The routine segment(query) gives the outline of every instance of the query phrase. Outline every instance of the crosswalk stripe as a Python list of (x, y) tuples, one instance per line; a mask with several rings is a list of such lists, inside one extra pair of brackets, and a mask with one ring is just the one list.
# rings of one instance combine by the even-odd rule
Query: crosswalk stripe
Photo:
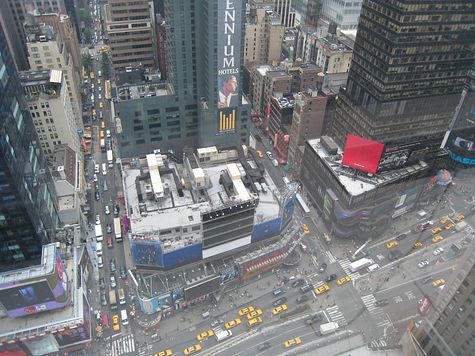
[(332, 251), (327, 251), (329, 250), (325, 251), (326, 254), (329, 259), (330, 264), (331, 263), (333, 263), (337, 262), (336, 258), (334, 256), (331, 252)]
[(111, 356), (119, 356), (123, 354), (135, 352), (135, 342), (134, 337), (132, 334), (128, 334), (123, 336), (119, 338), (114, 339), (109, 349), (106, 349), (106, 355)]
[(330, 318), (333, 322), (337, 322), (339, 326), (344, 326), (348, 324), (344, 316), (339, 309), (340, 308), (336, 305), (326, 309), (327, 314), (331, 317)]
[(345, 272), (352, 280), (357, 279), (360, 277), (360, 273), (358, 272), (351, 272), (350, 267), (351, 263), (348, 258), (344, 258), (339, 260), (338, 261)]

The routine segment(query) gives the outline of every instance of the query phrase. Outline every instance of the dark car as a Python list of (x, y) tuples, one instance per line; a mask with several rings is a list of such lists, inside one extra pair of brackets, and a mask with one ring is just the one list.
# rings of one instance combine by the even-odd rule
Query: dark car
[(100, 200), (100, 196), (99, 191), (95, 191), (95, 200), (98, 201)]
[(374, 302), (375, 307), (376, 306), (384, 306), (388, 304), (389, 303), (387, 299), (381, 299)]
[(325, 263), (323, 263), (320, 265), (319, 272), (321, 272), (325, 271), (326, 267), (327, 269), (327, 264)]
[(119, 205), (115, 204), (117, 205), (114, 205), (114, 215), (117, 216), (119, 215), (120, 211)]
[(106, 227), (106, 232), (108, 233), (112, 233), (112, 226), (109, 224), (107, 224)]
[(276, 297), (285, 293), (285, 290), (281, 288), (277, 288), (279, 289), (272, 290), (274, 291), (272, 292), (274, 297)]
[(305, 294), (300, 296), (296, 299), (297, 304), (298, 303), (302, 303), (308, 300), (309, 300), (309, 299), (308, 295)]
[(429, 276), (425, 278), (421, 281), (423, 283), (421, 284), (426, 284), (433, 280), (433, 277), (431, 276)]
[(305, 324), (310, 325), (315, 324), (313, 323), (319, 322), (323, 320), (323, 318), (321, 314), (314, 314), (314, 315), (309, 318), (308, 317), (305, 321)]
[(126, 270), (124, 266), (120, 266), (120, 278), (125, 279), (127, 276)]
[(404, 239), (407, 238), (407, 234), (401, 234), (397, 236), (396, 239), (396, 240), (400, 240), (399, 241)]
[(107, 302), (106, 295), (105, 293), (101, 293), (100, 298), (102, 307), (103, 306), (107, 306)]
[(392, 250), (394, 251), (390, 251), (388, 255), (388, 259), (392, 261), (397, 259), (401, 257), (402, 255), (401, 251), (397, 250)]
[(261, 351), (259, 352), (266, 350), (270, 348), (271, 346), (270, 342), (265, 342), (261, 344), (258, 347), (258, 351)]
[(311, 291), (313, 289), (313, 285), (312, 284), (309, 284), (302, 286), (300, 289), (301, 292), (304, 293)]
[(301, 279), (296, 279), (298, 280), (293, 281), (291, 285), (295, 288), (300, 287), (305, 284), (305, 280)]
[(116, 270), (116, 266), (115, 261), (116, 260), (112, 259), (110, 261), (110, 270), (113, 274)]
[(337, 275), (336, 274), (332, 274), (328, 276), (328, 278), (327, 276), (325, 280), (328, 282), (330, 282), (336, 279), (337, 279)]
[(286, 303), (287, 299), (286, 297), (282, 297), (276, 300), (271, 304), (275, 307), (276, 307), (285, 303)]
[(99, 280), (99, 283), (100, 289), (105, 289), (105, 281), (103, 277), (102, 276)]

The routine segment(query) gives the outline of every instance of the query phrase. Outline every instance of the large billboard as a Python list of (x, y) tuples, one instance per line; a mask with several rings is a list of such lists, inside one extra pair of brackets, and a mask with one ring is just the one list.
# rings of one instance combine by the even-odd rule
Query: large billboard
[(9, 311), (21, 308), (25, 308), (25, 314), (36, 312), (36, 308), (29, 311), (29, 307), (32, 307), (54, 301), (55, 299), (47, 281), (43, 279), (43, 281), (34, 282), (23, 285), (13, 286), (9, 288), (0, 290), (0, 300), (7, 311)]
[(220, 276), (215, 276), (200, 283), (184, 289), (185, 295), (185, 301), (191, 301), (219, 290), (220, 284)]
[(217, 84), (218, 88), (217, 99), (217, 115), (218, 133), (234, 132), (235, 128), (236, 112), (235, 108), (239, 106), (240, 100), (240, 90), (239, 86), (241, 59), (241, 41), (243, 1), (237, 0), (223, 0), (218, 2), (218, 14), (217, 12), (218, 31), (217, 46), (218, 50), (217, 57), (218, 61), (217, 66)]
[(347, 136), (345, 148), (343, 156), (342, 164), (366, 172), (375, 174), (377, 171), (381, 156), (384, 148), (384, 144), (357, 136), (356, 135), (348, 134)]

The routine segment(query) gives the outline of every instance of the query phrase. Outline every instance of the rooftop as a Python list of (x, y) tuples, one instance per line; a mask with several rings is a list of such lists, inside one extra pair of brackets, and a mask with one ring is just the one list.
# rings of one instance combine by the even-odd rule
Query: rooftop
[[(185, 152), (183, 162), (178, 162), (177, 158), (157, 151), (142, 158), (123, 162), (123, 173), (126, 199), (133, 234), (145, 234), (154, 231), (163, 231), (168, 229), (201, 224), (201, 214), (240, 204), (259, 204), (256, 208), (256, 219), (265, 220), (279, 214), (279, 199), (276, 187), (267, 175), (264, 179), (264, 169), (261, 163), (254, 160), (245, 147), (238, 146), (239, 149), (209, 147), (198, 149), (196, 153), (189, 151)], [(259, 193), (251, 181), (265, 181), (270, 190), (265, 194)], [(194, 242), (198, 242), (201, 237), (197, 235)]]
[(145, 83), (145, 82), (141, 84), (124, 85), (117, 88), (117, 101), (122, 101), (153, 97), (160, 96), (164, 96), (169, 95), (167, 83), (157, 83), (159, 82)]
[(394, 182), (400, 179), (411, 175), (417, 172), (426, 170), (428, 166), (424, 161), (398, 169), (384, 172), (373, 175), (342, 165), (343, 150), (339, 147), (337, 149), (337, 154), (333, 155), (328, 152), (321, 143), (321, 138), (308, 140), (308, 142), (314, 152), (318, 155), (349, 194), (356, 196), (367, 192), (377, 188)]
[(286, 95), (279, 97), (275, 97), (274, 99), (278, 105), (281, 109), (294, 107), (295, 103), (295, 99), (293, 95), (291, 94), (287, 95)]

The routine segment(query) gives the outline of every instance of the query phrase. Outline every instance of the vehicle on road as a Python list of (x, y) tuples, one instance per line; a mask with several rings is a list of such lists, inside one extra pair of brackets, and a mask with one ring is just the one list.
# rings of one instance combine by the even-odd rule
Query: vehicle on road
[(425, 278), (421, 281), (423, 283), (421, 284), (426, 284), (432, 281), (433, 279), (433, 277), (431, 276), (429, 276)]
[(458, 222), (462, 221), (465, 217), (463, 216), (465, 215), (462, 214), (458, 215), (456, 218), (455, 216), (455, 221)]
[(113, 273), (116, 271), (116, 264), (114, 259), (110, 259), (110, 272)]
[(127, 276), (126, 270), (124, 266), (120, 266), (120, 277), (121, 279), (125, 279)]
[(374, 302), (374, 304), (375, 306), (379, 306), (378, 307), (387, 305), (389, 303), (387, 299), (381, 299)]
[(112, 233), (112, 228), (110, 224), (107, 224), (106, 227), (106, 233)]
[(103, 293), (101, 293), (100, 297), (101, 305), (103, 306), (107, 306), (107, 302), (106, 295), (103, 291)]
[(108, 248), (113, 248), (113, 240), (111, 235), (108, 235), (107, 238), (107, 244)]
[(190, 355), (201, 350), (202, 348), (200, 344), (196, 344), (196, 345), (191, 346), (184, 349), (183, 351), (184, 355)]
[(400, 241), (401, 240), (405, 240), (403, 239), (407, 238), (407, 234), (401, 234), (397, 236), (396, 239), (396, 240)]
[(445, 230), (449, 230), (455, 227), (456, 225), (454, 223), (451, 223), (447, 224), (444, 228)]
[(418, 265), (419, 268), (423, 268), (429, 265), (429, 261), (427, 260), (423, 260), (419, 262)]
[(438, 227), (434, 228), (431, 230), (431, 232), (434, 236), (435, 235), (441, 232), (442, 230), (442, 228)]
[(432, 238), (432, 240), (433, 243), (436, 243), (444, 239), (443, 238), (441, 235), (438, 235)]
[(109, 300), (110, 308), (113, 309), (117, 309), (117, 305), (116, 294), (115, 289), (111, 289), (109, 292)]
[(275, 307), (276, 307), (283, 304), (287, 302), (287, 298), (286, 297), (282, 297), (276, 300), (271, 304)]
[(368, 273), (369, 272), (372, 272), (377, 270), (381, 268), (380, 267), (379, 264), (375, 263), (371, 265), (367, 268)]
[(337, 275), (335, 274), (331, 274), (325, 278), (326, 282), (330, 282), (337, 279)]
[(120, 209), (118, 204), (115, 204), (114, 207), (114, 216), (116, 216), (117, 217), (120, 213)]
[(106, 163), (102, 163), (102, 173), (104, 176), (107, 175), (107, 165)]
[(114, 219), (114, 228), (115, 238), (116, 242), (121, 242), (123, 241), (122, 236), (122, 228), (120, 220), (121, 219), (117, 217), (115, 218)]
[(102, 242), (96, 242), (96, 252), (97, 256), (102, 256), (103, 252), (102, 246)]
[(243, 316), (252, 312), (255, 310), (253, 306), (248, 306), (248, 307), (240, 309), (238, 313), (241, 316)]
[(95, 191), (95, 200), (98, 201), (100, 200), (100, 195), (99, 191)]
[(398, 250), (391, 250), (388, 254), (388, 259), (391, 261), (395, 260), (401, 257), (402, 256), (402, 252)]
[(173, 353), (172, 349), (166, 349), (154, 354), (154, 356), (172, 356), (173, 354)]
[(305, 322), (306, 325), (313, 325), (315, 323), (319, 322), (323, 320), (323, 316), (320, 314), (315, 314), (309, 318), (306, 319)]
[(274, 167), (278, 167), (279, 163), (278, 163), (277, 159), (272, 159), (272, 164)]
[(310, 234), (310, 230), (307, 225), (308, 224), (302, 224), (302, 228), (305, 234), (308, 234), (306, 235)]
[(264, 156), (263, 152), (259, 150), (257, 150), (256, 153), (259, 158), (263, 158)]
[(225, 328), (228, 329), (228, 330), (237, 326), (242, 323), (240, 318), (236, 318), (236, 319), (230, 321), (225, 324)]
[(289, 348), (297, 345), (301, 343), (302, 341), (300, 337), (295, 337), (297, 338), (290, 339), (285, 341), (284, 344), (285, 348)]
[(338, 323), (334, 322), (328, 322), (330, 323), (321, 324), (320, 327), (320, 334), (322, 335), (326, 335), (335, 332), (339, 327)]
[(105, 289), (105, 281), (103, 277), (102, 276), (99, 280), (99, 283), (100, 289)]
[(313, 289), (313, 285), (311, 284), (307, 284), (303, 286), (300, 289), (300, 290), (302, 293), (306, 293), (312, 290)]
[(248, 314), (247, 315), (248, 320), (252, 319), (258, 316), (262, 315), (262, 311), (261, 309), (257, 309), (253, 311)]
[(94, 174), (93, 177), (93, 182), (96, 182), (94, 183), (98, 182), (98, 178), (97, 174)]
[(325, 293), (329, 291), (330, 290), (330, 286), (326, 285), (328, 284), (324, 284), (314, 289), (315, 294), (317, 295)]
[(415, 244), (414, 242), (413, 249), (422, 248), (423, 246), (424, 245), (420, 242), (416, 242)]
[(279, 289), (272, 290), (274, 291), (272, 292), (274, 297), (276, 297), (285, 293), (285, 290), (281, 288), (277, 288)]
[(120, 311), (121, 321), (124, 326), (128, 325), (129, 322), (128, 321), (127, 310), (125, 309), (123, 309)]
[(99, 174), (100, 172), (100, 168), (99, 164), (94, 164), (94, 173)]
[(387, 248), (390, 249), (394, 247), (398, 246), (398, 242), (396, 241), (390, 241), (392, 242), (388, 242), (386, 245)]
[(447, 222), (451, 222), (451, 220), (449, 216), (447, 215), (445, 216), (444, 216), (439, 220), (441, 224), (446, 224)]
[(298, 303), (302, 303), (308, 300), (309, 300), (309, 296), (305, 294), (300, 296), (296, 299), (297, 304)]
[(119, 331), (120, 329), (120, 325), (119, 316), (116, 314), (114, 314), (112, 318), (112, 327), (113, 331)]
[(437, 256), (443, 253), (444, 251), (445, 250), (441, 247), (436, 249), (435, 249), (433, 253), (436, 257)]
[(438, 280), (434, 280), (432, 283), (432, 286), (437, 287), (444, 285), (445, 285), (445, 280), (443, 279), (436, 279)]
[(110, 278), (110, 286), (111, 288), (115, 288), (117, 285), (116, 280), (114, 275), (111, 275)]
[(262, 323), (262, 318), (260, 317), (257, 317), (249, 319), (247, 325), (249, 328), (253, 327)]
[(101, 242), (103, 239), (102, 226), (100, 224), (96, 224), (95, 227), (95, 232), (96, 240), (97, 242)]
[(197, 335), (196, 337), (198, 341), (206, 340), (207, 339), (215, 334), (213, 330), (211, 328), (210, 330), (203, 332)]
[(274, 159), (273, 154), (272, 155), (271, 151), (267, 151), (266, 154), (269, 159), (272, 160)]
[(232, 336), (232, 332), (229, 330), (216, 329), (214, 332), (215, 332), (215, 337), (217, 342), (220, 342), (227, 339)]
[(322, 263), (319, 268), (319, 272), (321, 273), (324, 272), (327, 267), (327, 264), (326, 263)]
[(305, 284), (305, 280), (303, 279), (298, 279), (294, 281), (293, 281), (291, 285), (292, 285), (293, 288), (295, 288), (303, 286)]
[(108, 215), (110, 214), (110, 210), (108, 205), (106, 205), (104, 209), (105, 214)]
[(343, 277), (337, 280), (337, 284), (340, 285), (342, 285), (350, 281), (352, 279), (348, 276), (344, 276), (346, 277)]
[[(302, 197), (298, 192), (296, 195), (296, 200), (299, 206), (303, 213), (304, 218), (305, 217), (309, 217), (310, 215), (310, 210), (308, 206)], [(310, 231), (309, 232), (310, 234)]]
[(97, 260), (98, 262), (98, 268), (102, 268), (104, 267), (103, 260), (102, 256), (98, 256)]
[(271, 346), (270, 342), (265, 342), (263, 343), (258, 346), (258, 351), (261, 352), (270, 348)]
[(350, 266), (350, 271), (354, 273), (364, 268), (369, 266), (374, 263), (373, 260), (367, 258), (363, 258), (361, 259), (360, 259), (351, 263)]
[(287, 310), (288, 308), (289, 307), (285, 304), (281, 304), (283, 305), (278, 306), (272, 310), (272, 314), (275, 315), (277, 315)]
[(118, 288), (118, 292), (119, 304), (122, 305), (126, 303), (125, 292), (124, 294), (124, 289), (120, 288), (119, 290)]

